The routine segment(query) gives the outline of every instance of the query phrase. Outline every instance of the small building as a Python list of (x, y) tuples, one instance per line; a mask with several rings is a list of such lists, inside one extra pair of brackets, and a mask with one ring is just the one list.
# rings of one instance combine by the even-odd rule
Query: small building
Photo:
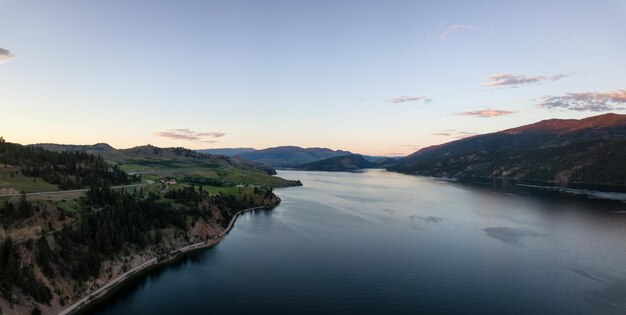
[(168, 177), (164, 178), (159, 180), (159, 181), (165, 184), (169, 185), (173, 185), (177, 184), (177, 182), (176, 178), (171, 178)]

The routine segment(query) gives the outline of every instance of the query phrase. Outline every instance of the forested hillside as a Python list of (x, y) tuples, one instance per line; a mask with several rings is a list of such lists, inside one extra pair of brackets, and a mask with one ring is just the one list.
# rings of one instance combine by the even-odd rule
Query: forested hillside
[(606, 114), (578, 120), (563, 120), (555, 119), (543, 121), (533, 124), (489, 134), (475, 136), (423, 149), (403, 159), (389, 169), (397, 172), (430, 176), (468, 178), (493, 178), (564, 184), (592, 184), (626, 186), (626, 115)]
[(120, 168), (105, 161), (102, 156), (87, 153), (83, 151), (73, 151), (57, 152), (49, 151), (37, 146), (25, 146), (6, 142), (3, 138), (0, 142), (0, 164), (10, 165), (19, 168), (21, 174), (30, 177), (39, 177), (52, 184), (57, 185), (61, 189), (75, 189), (101, 185), (106, 186), (128, 184), (137, 179), (123, 172)]
[[(81, 191), (8, 194), (0, 196), (0, 314), (15, 312), (22, 314), (41, 311), (45, 314), (53, 314), (132, 268), (152, 259), (166, 259), (182, 247), (215, 239), (225, 229), (236, 214), (243, 209), (261, 206), (271, 207), (280, 202), (269, 187), (237, 185), (211, 177), (205, 178), (203, 171), (215, 169), (209, 164), (220, 160), (211, 156), (180, 148), (164, 149), (153, 147), (140, 147), (124, 154), (138, 163), (175, 164), (166, 171), (167, 177), (151, 171), (144, 183), (115, 188), (111, 186), (131, 183), (140, 177), (129, 175), (117, 165), (124, 163), (111, 163), (93, 152), (65, 150), (49, 151), (37, 146), (25, 146), (5, 142), (0, 140), (0, 166), (12, 173), (1, 180), (9, 183), (31, 177), (34, 182), (40, 179), (65, 189), (90, 187), (86, 192)], [(221, 173), (228, 169), (244, 181), (256, 181), (270, 177), (262, 166), (226, 159), (218, 168)], [(186, 173), (168, 172), (179, 169), (176, 163), (194, 167)], [(277, 177), (272, 183), (290, 183)]]

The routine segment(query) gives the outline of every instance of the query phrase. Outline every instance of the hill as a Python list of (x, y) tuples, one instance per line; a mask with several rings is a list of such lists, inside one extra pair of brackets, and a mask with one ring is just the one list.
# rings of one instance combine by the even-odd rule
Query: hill
[(322, 160), (333, 157), (352, 154), (351, 152), (339, 150), (334, 150), (326, 148), (305, 148), (294, 146), (280, 146), (249, 152), (241, 153), (237, 156), (247, 160), (257, 162), (274, 167), (291, 167)]
[[(0, 136), (0, 271), (0, 314), (28, 314), (32, 313), (56, 314), (74, 303), (80, 307), (92, 300), (94, 292), (103, 285), (131, 275), (138, 270), (175, 259), (181, 252), (214, 244), (224, 236), (239, 213), (252, 208), (270, 208), (281, 202), (270, 187), (300, 184), (269, 175), (273, 169), (240, 159), (204, 154), (182, 148), (160, 148), (148, 145), (120, 151), (104, 144), (85, 146), (46, 144), (50, 151), (38, 145), (23, 145), (7, 142)], [(141, 169), (132, 174), (123, 169)]]
[(108, 162), (131, 174), (141, 174), (146, 179), (156, 180), (165, 176), (181, 179), (191, 182), (225, 186), (233, 186), (241, 184), (274, 187), (296, 186), (298, 182), (288, 181), (272, 175), (276, 174), (275, 170), (269, 166), (235, 157), (229, 157), (221, 155), (206, 154), (180, 147), (170, 148), (162, 148), (150, 145), (139, 146), (127, 149), (116, 149), (106, 144), (90, 145), (39, 144), (35, 146), (60, 152), (81, 151), (101, 156)]
[(78, 207), (71, 211), (64, 210), (57, 202), (46, 200), (33, 200), (25, 196), (15, 200), (10, 199), (0, 203), (0, 264), (2, 272), (0, 276), (0, 309), (3, 314), (57, 314), (72, 305), (84, 306), (96, 297), (106, 295), (108, 288), (99, 293), (98, 289), (109, 283), (114, 284), (129, 278), (138, 271), (175, 260), (182, 252), (213, 245), (222, 239), (239, 213), (251, 208), (272, 208), (281, 201), (270, 189), (253, 187), (240, 188), (216, 192), (201, 186), (186, 186), (162, 191), (146, 193), (142, 190), (115, 190), (104, 187), (93, 187), (75, 202)]
[(252, 148), (217, 148), (215, 149), (209, 149), (195, 150), (198, 152), (209, 154), (230, 156), (228, 157), (236, 156), (240, 154), (252, 152), (257, 151), (256, 149)]
[(65, 144), (43, 143), (39, 143), (34, 145), (35, 146), (40, 147), (46, 150), (51, 151), (59, 152), (70, 151), (74, 151), (97, 152), (103, 152), (114, 151), (115, 149), (108, 144), (104, 143), (99, 143), (92, 145), (79, 145)]
[(368, 161), (362, 156), (357, 154), (347, 155), (334, 157), (326, 159), (319, 161), (308, 163), (294, 167), (294, 168), (303, 170), (312, 171), (351, 171), (359, 169), (367, 168), (371, 168), (376, 166), (376, 164)]
[(411, 174), (442, 177), (508, 179), (563, 184), (581, 184), (626, 185), (626, 142), (626, 115), (606, 114), (578, 120), (572, 119), (565, 120), (553, 119), (489, 134), (480, 135), (422, 149), (402, 159), (388, 170)]
[(37, 146), (25, 146), (18, 144), (6, 142), (0, 137), (0, 195), (14, 193), (18, 191), (34, 192), (40, 188), (46, 190), (61, 190), (86, 188), (96, 185), (118, 185), (129, 184), (138, 179), (133, 176), (129, 176), (118, 166), (107, 163), (101, 156), (91, 154), (81, 151), (49, 151)]
[[(301, 165), (334, 157), (349, 155), (354, 153), (342, 150), (334, 150), (326, 148), (304, 148), (296, 146), (282, 146), (278, 147), (272, 147), (260, 150), (249, 148), (223, 148), (196, 150), (197, 152), (223, 155), (231, 157), (239, 157), (246, 160), (257, 162), (273, 167), (283, 167), (294, 168)], [(386, 166), (393, 164), (397, 158), (395, 157), (360, 155), (367, 161)]]

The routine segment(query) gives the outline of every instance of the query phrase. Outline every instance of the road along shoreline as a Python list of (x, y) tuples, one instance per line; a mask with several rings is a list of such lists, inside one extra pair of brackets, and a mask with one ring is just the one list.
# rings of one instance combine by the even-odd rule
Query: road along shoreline
[(175, 250), (169, 253), (169, 258), (165, 260), (160, 260), (157, 258), (150, 259), (126, 272), (85, 296), (60, 312), (59, 315), (64, 315), (75, 314), (96, 304), (102, 301), (117, 289), (120, 288), (129, 281), (139, 276), (144, 274), (152, 269), (172, 263), (183, 257), (184, 255), (196, 250), (211, 247), (221, 242), (224, 238), (232, 229), (238, 217), (244, 213), (256, 210), (267, 210), (272, 209), (279, 205), (281, 201), (280, 197), (276, 197), (276, 202), (270, 205), (265, 205), (244, 209), (236, 213), (230, 221), (227, 227), (219, 234), (207, 240), (182, 247)]

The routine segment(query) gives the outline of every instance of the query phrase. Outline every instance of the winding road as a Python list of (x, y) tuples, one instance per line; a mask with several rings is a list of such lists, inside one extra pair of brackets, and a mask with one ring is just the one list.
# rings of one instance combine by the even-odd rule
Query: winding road
[[(36, 192), (26, 193), (26, 196), (32, 196), (49, 195), (62, 194), (73, 193), (86, 192), (90, 189), (77, 189), (75, 190), (62, 190), (56, 191), (40, 192)], [(152, 184), (153, 183), (141, 183), (139, 184), (133, 184), (116, 186), (110, 187), (113, 189), (118, 189), (144, 186)], [(0, 197), (7, 197), (20, 196), (23, 194), (21, 193), (13, 193), (11, 194), (0, 194)]]

